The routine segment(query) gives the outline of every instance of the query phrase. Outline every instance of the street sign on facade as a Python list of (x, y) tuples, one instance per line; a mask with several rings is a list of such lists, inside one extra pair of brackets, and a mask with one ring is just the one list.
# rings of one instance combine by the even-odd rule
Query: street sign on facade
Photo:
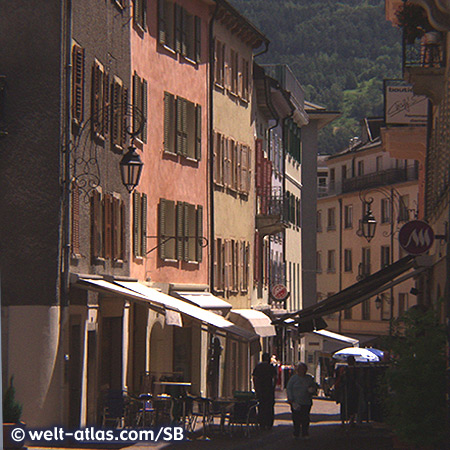
[(401, 247), (407, 252), (412, 255), (418, 255), (427, 252), (433, 244), (434, 240), (434, 233), (430, 225), (425, 222), (418, 220), (406, 222), (400, 230), (398, 239)]
[(275, 284), (271, 289), (271, 295), (273, 299), (278, 301), (282, 301), (286, 300), (289, 296), (290, 294), (286, 286), (282, 284)]

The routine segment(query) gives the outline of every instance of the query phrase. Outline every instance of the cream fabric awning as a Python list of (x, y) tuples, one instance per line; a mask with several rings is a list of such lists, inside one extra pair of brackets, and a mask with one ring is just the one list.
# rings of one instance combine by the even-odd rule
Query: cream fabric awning
[(271, 319), (267, 315), (260, 311), (251, 309), (235, 309), (230, 311), (230, 320), (238, 325), (247, 329), (251, 329), (257, 334), (262, 337), (266, 337), (275, 336), (276, 332), (275, 327), (271, 323)]
[(135, 292), (147, 298), (151, 301), (156, 302), (168, 308), (176, 310), (194, 319), (233, 335), (244, 340), (251, 341), (259, 338), (254, 332), (248, 331), (225, 319), (221, 316), (210, 311), (208, 311), (186, 302), (163, 293), (155, 289), (138, 282), (115, 281), (117, 284), (127, 289)]
[(316, 330), (318, 331), (313, 331), (314, 334), (320, 335), (326, 338), (337, 340), (343, 342), (348, 343), (355, 347), (359, 347), (359, 340), (346, 336), (340, 334), (325, 330)]
[(201, 308), (209, 310), (231, 310), (232, 306), (231, 304), (219, 298), (208, 292), (182, 291), (176, 291), (175, 294), (176, 294), (192, 303)]

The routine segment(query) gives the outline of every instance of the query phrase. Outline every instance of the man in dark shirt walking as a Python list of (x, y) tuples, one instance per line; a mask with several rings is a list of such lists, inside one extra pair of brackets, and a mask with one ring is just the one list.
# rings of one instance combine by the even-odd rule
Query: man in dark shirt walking
[(274, 419), (275, 387), (277, 379), (277, 371), (275, 367), (270, 364), (270, 354), (265, 352), (262, 356), (262, 362), (258, 363), (253, 372), (253, 380), (255, 389), (259, 403), (258, 421), (262, 429), (271, 429), (273, 425)]

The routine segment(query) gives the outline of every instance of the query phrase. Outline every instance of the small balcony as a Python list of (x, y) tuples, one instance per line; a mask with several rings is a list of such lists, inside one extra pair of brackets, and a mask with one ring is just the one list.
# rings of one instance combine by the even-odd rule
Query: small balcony
[(418, 168), (415, 166), (404, 169), (390, 169), (357, 177), (347, 179), (342, 181), (342, 193), (346, 193), (365, 190), (376, 187), (409, 181), (413, 181), (418, 179)]
[(288, 228), (288, 215), (289, 211), (287, 203), (281, 191), (281, 188), (269, 188), (261, 191), (257, 198), (256, 228), (262, 236), (276, 234)]

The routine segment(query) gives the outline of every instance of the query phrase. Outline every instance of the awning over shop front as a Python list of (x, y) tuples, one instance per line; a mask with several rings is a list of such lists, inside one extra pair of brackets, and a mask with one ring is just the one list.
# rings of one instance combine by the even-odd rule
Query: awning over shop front
[(262, 337), (268, 337), (275, 336), (276, 332), (275, 327), (271, 324), (271, 320), (267, 315), (260, 311), (251, 309), (235, 309), (230, 311), (230, 320), (235, 323), (241, 327), (252, 330), (257, 334)]
[[(412, 256), (407, 256), (360, 281), (316, 304), (295, 312), (287, 314), (280, 318), (273, 321), (274, 324), (292, 325), (291, 319), (300, 324), (311, 321), (313, 319), (328, 315), (356, 305), (396, 285), (408, 279), (417, 275), (428, 268), (430, 263), (429, 259), (425, 256), (414, 257)], [(411, 272), (401, 277), (399, 276), (412, 269), (416, 269)]]
[(178, 295), (178, 296), (199, 307), (208, 310), (213, 310), (228, 311), (232, 308), (231, 304), (215, 296), (208, 292), (200, 292), (192, 291), (186, 292), (182, 291), (178, 291), (173, 293)]
[(325, 330), (320, 330), (316, 331), (313, 331), (313, 333), (329, 339), (335, 340), (347, 343), (355, 347), (359, 347), (359, 340), (346, 336), (340, 334)]
[(138, 282), (120, 281), (116, 281), (115, 283), (127, 289), (135, 292), (147, 298), (151, 301), (163, 305), (167, 308), (179, 311), (180, 313), (190, 317), (193, 319), (232, 335), (242, 340), (249, 341), (258, 339), (258, 336), (254, 333), (246, 330), (225, 319), (221, 316), (210, 311), (208, 311), (186, 302), (163, 293)]

